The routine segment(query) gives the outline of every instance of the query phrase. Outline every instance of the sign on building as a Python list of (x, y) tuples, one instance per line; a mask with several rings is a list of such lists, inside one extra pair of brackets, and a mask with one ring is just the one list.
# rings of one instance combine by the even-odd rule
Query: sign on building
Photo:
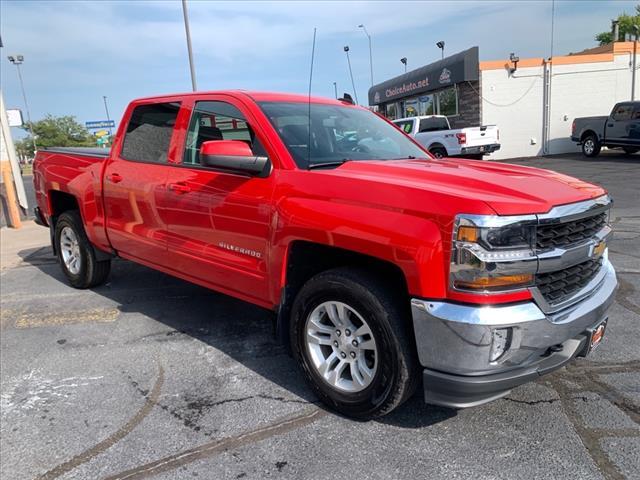
[(111, 120), (104, 120), (100, 121), (91, 121), (85, 122), (85, 125), (87, 129), (96, 129), (111, 128), (115, 128), (115, 121)]

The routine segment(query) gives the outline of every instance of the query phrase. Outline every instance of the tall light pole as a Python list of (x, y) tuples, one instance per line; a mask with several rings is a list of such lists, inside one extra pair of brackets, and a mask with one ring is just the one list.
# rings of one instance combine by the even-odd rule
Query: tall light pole
[(358, 27), (363, 29), (364, 32), (368, 39), (369, 50), (370, 64), (370, 75), (371, 85), (372, 87), (374, 83), (373, 76), (372, 55), (372, 44), (371, 37), (368, 32), (365, 25), (361, 23)]
[(634, 25), (633, 28), (635, 35), (633, 50), (632, 69), (632, 81), (631, 96), (631, 100), (634, 101), (635, 99), (635, 86), (636, 80), (637, 46), (640, 29), (637, 25)]
[(349, 54), (349, 46), (344, 46), (343, 49), (346, 54), (346, 55), (348, 62), (349, 71), (353, 90), (356, 101), (356, 104), (359, 104), (353, 76), (352, 71)]
[(24, 60), (24, 55), (16, 55), (14, 56), (8, 56), (9, 61), (16, 66), (20, 84), (23, 98), (27, 115), (28, 125), (29, 123), (29, 132), (30, 132), (34, 149), (34, 156), (37, 148), (34, 132), (33, 131), (29, 108), (22, 78), (20, 66)]
[(338, 98), (337, 83), (338, 82), (333, 82), (335, 98), (337, 99)]
[[(107, 104), (107, 96), (103, 96), (104, 105), (107, 119), (107, 120), (110, 124), (110, 119), (109, 112)], [(109, 126), (109, 132), (110, 140), (111, 142), (112, 131), (111, 126)]]
[(400, 59), (400, 61), (404, 66), (404, 70), (406, 74), (407, 70), (407, 57), (404, 57)]
[(195, 91), (197, 90), (196, 81), (195, 68), (193, 58), (191, 39), (187, 8), (186, 0), (182, 0), (183, 13), (188, 52), (188, 57), (189, 61), (191, 78), (192, 86), (192, 90)]
[(444, 58), (444, 54), (445, 42), (443, 41), (438, 41), (436, 44), (437, 47), (441, 49), (441, 56), (442, 60)]

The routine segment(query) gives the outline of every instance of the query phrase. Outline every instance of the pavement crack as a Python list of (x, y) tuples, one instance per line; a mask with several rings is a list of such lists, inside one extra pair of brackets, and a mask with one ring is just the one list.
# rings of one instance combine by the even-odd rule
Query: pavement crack
[(158, 400), (164, 381), (164, 370), (160, 365), (158, 375), (150, 394), (146, 398), (145, 403), (127, 423), (111, 435), (105, 439), (89, 449), (50, 470), (36, 478), (39, 480), (51, 480), (60, 477), (107, 450), (125, 437), (147, 417)]
[(550, 404), (555, 403), (560, 401), (560, 399), (559, 398), (555, 399), (535, 400), (527, 401), (529, 400), (521, 400), (515, 399), (508, 397), (504, 397), (503, 400), (504, 400), (515, 403), (529, 405)]
[(143, 465), (107, 477), (103, 480), (126, 480), (146, 478), (175, 469), (198, 460), (212, 456), (275, 436), (284, 434), (309, 425), (326, 415), (325, 411), (313, 408), (295, 416), (286, 417), (269, 425), (235, 436), (209, 442), (197, 447), (183, 451)]

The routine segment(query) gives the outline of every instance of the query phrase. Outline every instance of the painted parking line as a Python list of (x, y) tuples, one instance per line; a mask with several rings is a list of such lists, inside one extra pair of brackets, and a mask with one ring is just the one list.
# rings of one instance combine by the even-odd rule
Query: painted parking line
[(71, 311), (55, 312), (31, 312), (12, 309), (3, 309), (0, 315), (0, 323), (3, 325), (13, 324), (16, 329), (25, 329), (64, 325), (94, 323), (110, 323), (116, 321), (120, 313), (119, 309), (113, 308), (106, 309), (104, 308)]

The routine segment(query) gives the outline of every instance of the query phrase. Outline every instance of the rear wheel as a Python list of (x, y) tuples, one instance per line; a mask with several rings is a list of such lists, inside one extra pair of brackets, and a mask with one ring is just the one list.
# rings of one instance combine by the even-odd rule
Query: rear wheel
[(582, 144), (582, 150), (583, 154), (587, 157), (593, 157), (597, 156), (600, 152), (601, 146), (597, 138), (594, 134), (589, 134), (583, 139)]
[(55, 239), (56, 249), (61, 267), (64, 273), (73, 287), (83, 289), (93, 287), (104, 283), (110, 272), (111, 259), (98, 261), (93, 247), (87, 237), (78, 211), (68, 211), (59, 216), (55, 228)]
[(291, 338), (293, 351), (309, 384), (322, 401), (335, 410), (352, 417), (367, 418), (385, 415), (405, 401), (414, 391), (419, 377), (415, 350), (408, 319), (408, 309), (400, 295), (394, 295), (391, 289), (361, 270), (342, 268), (328, 271), (315, 276), (305, 284), (297, 296), (292, 309)]
[(441, 146), (434, 146), (429, 149), (429, 152), (436, 158), (441, 159), (439, 158), (444, 158), (448, 156), (448, 154), (445, 148)]
[(630, 155), (635, 153), (639, 151), (640, 150), (639, 148), (629, 147), (623, 147), (623, 149), (625, 153)]

